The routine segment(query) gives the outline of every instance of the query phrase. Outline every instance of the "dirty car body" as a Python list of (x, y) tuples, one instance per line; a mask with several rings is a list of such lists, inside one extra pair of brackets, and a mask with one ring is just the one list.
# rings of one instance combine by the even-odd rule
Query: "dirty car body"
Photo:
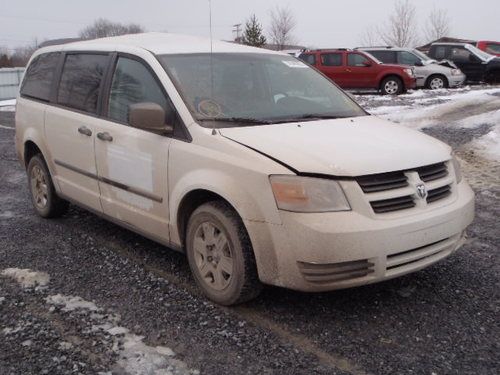
[[(44, 162), (49, 173), (42, 177), (52, 180), (56, 196), (75, 203), (114, 222), (175, 249), (187, 252), (191, 267), (201, 266), (202, 278), (197, 281), (211, 299), (230, 305), (256, 295), (238, 289), (255, 268), (254, 288), (258, 282), (305, 291), (325, 291), (373, 283), (422, 269), (452, 254), (462, 244), (466, 227), (472, 222), (474, 209), (473, 192), (461, 175), (450, 147), (422, 133), (370, 116), (347, 95), (319, 72), (291, 56), (228, 43), (171, 34), (148, 33), (49, 47), (37, 51), (30, 62), (16, 107), (16, 146), (21, 162), (29, 171), (36, 157)], [(196, 253), (196, 246), (222, 234), (226, 240), (223, 253), (211, 253), (219, 244), (210, 242), (201, 252), (209, 251), (208, 260)], [(220, 280), (215, 273), (220, 258), (233, 261)], [(205, 220), (217, 228), (208, 237)], [(43, 171), (43, 162), (37, 165)]]

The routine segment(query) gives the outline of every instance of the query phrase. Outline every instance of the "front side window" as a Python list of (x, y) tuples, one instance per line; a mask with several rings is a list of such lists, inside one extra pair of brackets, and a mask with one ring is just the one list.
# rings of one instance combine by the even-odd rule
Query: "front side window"
[(417, 63), (422, 61), (418, 58), (418, 57), (411, 53), (406, 51), (400, 51), (402, 52), (398, 52), (398, 63), (404, 65), (408, 65), (413, 66), (417, 64)]
[(495, 54), (500, 54), (500, 44), (492, 43), (488, 43), (486, 46), (486, 50), (488, 53)]
[(175, 113), (159, 84), (153, 75), (147, 67), (139, 61), (132, 59), (119, 56), (113, 76), (108, 103), (107, 116), (112, 119), (127, 124), (129, 123), (129, 109), (132, 104), (141, 103), (154, 103), (160, 105), (165, 111), (166, 115), (165, 124), (174, 125)]
[(68, 107), (90, 113), (96, 113), (101, 83), (107, 66), (108, 59), (108, 55), (92, 54), (67, 54), (59, 86), (58, 95), (58, 103)]
[(342, 53), (327, 53), (325, 54), (321, 54), (321, 61), (322, 65), (327, 66), (342, 66), (343, 64), (343, 57)]
[(471, 58), (471, 52), (466, 49), (462, 47), (452, 47), (451, 50), (451, 58), (453, 61), (460, 62), (469, 62)]
[(364, 111), (343, 92), (324, 76), (308, 65), (292, 57), (272, 54), (242, 53), (216, 53), (211, 56), (207, 52), (197, 54), (182, 54), (162, 55), (158, 57), (182, 96), (186, 104), (200, 124), (208, 127), (241, 126), (243, 122), (229, 120), (238, 119), (255, 120), (269, 122), (290, 122), (302, 118), (310, 118), (315, 116), (350, 117), (366, 115)]
[(370, 61), (364, 56), (359, 54), (351, 53), (348, 56), (348, 64), (349, 66), (358, 67), (365, 67), (370, 64)]
[(55, 72), (60, 55), (59, 53), (46, 53), (35, 58), (28, 68), (21, 88), (21, 95), (45, 101), (49, 101), (52, 84)]
[(298, 57), (302, 60), (311, 65), (315, 65), (316, 63), (316, 58), (315, 54), (302, 54)]
[(436, 59), (445, 59), (446, 57), (446, 47), (444, 46), (437, 46), (435, 50), (435, 55)]

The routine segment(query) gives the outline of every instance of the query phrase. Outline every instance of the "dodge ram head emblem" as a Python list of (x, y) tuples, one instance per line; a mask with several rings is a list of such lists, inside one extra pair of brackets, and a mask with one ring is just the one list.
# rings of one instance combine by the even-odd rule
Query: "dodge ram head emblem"
[(416, 185), (416, 187), (418, 196), (422, 199), (425, 199), (427, 196), (427, 190), (425, 185), (423, 184), (420, 184)]

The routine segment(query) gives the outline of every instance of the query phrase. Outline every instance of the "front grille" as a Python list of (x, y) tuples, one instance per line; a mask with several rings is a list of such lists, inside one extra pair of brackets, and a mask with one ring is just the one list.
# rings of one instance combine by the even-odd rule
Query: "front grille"
[(417, 171), (421, 180), (424, 182), (428, 182), (443, 178), (448, 175), (448, 171), (447, 167), (445, 163), (440, 163), (418, 168)]
[(446, 186), (441, 187), (428, 191), (427, 202), (428, 204), (445, 198), (451, 195), (451, 189), (450, 185), (446, 185)]
[(414, 199), (411, 195), (395, 198), (370, 202), (371, 206), (375, 213), (384, 213), (402, 210), (412, 208), (416, 206)]
[(436, 260), (445, 256), (453, 250), (459, 237), (460, 236), (453, 236), (430, 244), (409, 250), (393, 254), (387, 256), (386, 271), (386, 275), (394, 274), (398, 272), (407, 270), (411, 268), (416, 268), (427, 263), (429, 261)]
[(367, 276), (372, 273), (374, 273), (374, 263), (370, 262), (366, 259), (364, 260), (324, 264), (301, 262), (297, 262), (300, 271), (306, 281), (317, 284), (325, 284), (355, 279)]
[(365, 176), (357, 178), (356, 180), (360, 186), (364, 193), (371, 193), (378, 192), (400, 188), (408, 186), (408, 179), (406, 175), (402, 172), (391, 172), (393, 173), (388, 173)]

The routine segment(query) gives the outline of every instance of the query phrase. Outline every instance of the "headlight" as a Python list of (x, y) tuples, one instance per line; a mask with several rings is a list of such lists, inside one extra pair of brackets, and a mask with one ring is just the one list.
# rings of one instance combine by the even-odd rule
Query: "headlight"
[(463, 176), (462, 176), (460, 164), (456, 156), (453, 153), (452, 158), (453, 169), (454, 169), (457, 184), (461, 182)]
[(349, 204), (339, 183), (333, 180), (285, 175), (271, 175), (270, 181), (276, 202), (279, 209), (287, 211), (298, 212), (321, 212), (348, 211), (351, 209)]
[(405, 73), (409, 76), (413, 78), (414, 76), (415, 78), (415, 74), (413, 70), (414, 69), (409, 68), (405, 68), (407, 69), (404, 69)]
[(459, 69), (452, 69), (451, 74), (453, 76), (455, 76), (462, 75), (462, 71)]

